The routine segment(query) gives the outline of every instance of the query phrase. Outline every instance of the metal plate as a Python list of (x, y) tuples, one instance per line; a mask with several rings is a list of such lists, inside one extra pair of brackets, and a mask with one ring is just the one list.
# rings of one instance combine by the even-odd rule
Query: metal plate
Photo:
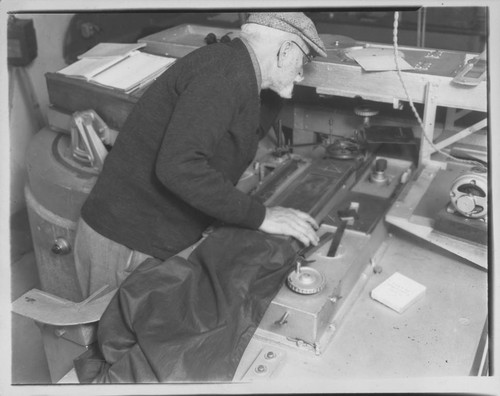
[[(369, 168), (361, 178), (359, 182), (353, 187), (352, 191), (366, 194), (383, 198), (388, 198), (392, 195), (399, 184), (401, 184), (401, 176), (412, 167), (412, 163), (409, 161), (385, 157), (377, 157)], [(375, 164), (377, 159), (385, 159), (387, 162), (387, 167), (384, 173), (387, 178), (386, 182), (380, 183), (372, 181), (371, 175), (374, 170)]]
[(270, 379), (277, 371), (284, 360), (286, 356), (286, 354), (284, 350), (274, 347), (267, 347), (262, 349), (244, 375), (239, 379), (238, 372), (235, 376), (235, 379), (247, 382)]
[(138, 40), (141, 43), (146, 43), (145, 51), (149, 53), (160, 55), (166, 55), (174, 57), (182, 57), (196, 49), (205, 45), (205, 37), (210, 33), (215, 34), (218, 39), (227, 34), (232, 39), (240, 36), (240, 29), (232, 29), (190, 24), (184, 24), (147, 36)]

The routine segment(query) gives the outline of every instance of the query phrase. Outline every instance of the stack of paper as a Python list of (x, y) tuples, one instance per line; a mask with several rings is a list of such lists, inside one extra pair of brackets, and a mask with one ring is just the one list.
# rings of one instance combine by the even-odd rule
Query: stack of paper
[(102, 71), (121, 61), (127, 57), (137, 52), (138, 49), (144, 47), (143, 43), (124, 44), (122, 43), (100, 43), (88, 51), (78, 56), (79, 60), (59, 71), (58, 73), (77, 78), (81, 78), (88, 81), (93, 77)]
[(392, 309), (400, 313), (404, 312), (406, 309), (425, 296), (426, 287), (415, 281), (397, 272), (396, 272), (378, 286), (372, 290), (371, 297)]
[(175, 58), (166, 57), (140, 52), (137, 50), (145, 45), (145, 43), (128, 44), (112, 43), (101, 43), (85, 53), (79, 56), (79, 60), (59, 71), (58, 73), (71, 77), (81, 79), (122, 91), (127, 93), (148, 84), (156, 78), (175, 62)]
[(78, 56), (78, 59), (89, 58), (99, 58), (120, 57), (124, 57), (129, 55), (146, 45), (145, 43), (100, 43), (95, 46), (86, 52)]
[(103, 71), (92, 77), (91, 81), (102, 85), (129, 92), (154, 80), (170, 66), (177, 59), (159, 56), (146, 53), (138, 52), (115, 64), (111, 67)]

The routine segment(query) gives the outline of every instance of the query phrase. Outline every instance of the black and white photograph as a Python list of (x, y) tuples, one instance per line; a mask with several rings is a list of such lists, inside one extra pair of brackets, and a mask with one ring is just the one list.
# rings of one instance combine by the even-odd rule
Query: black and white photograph
[(287, 1), (81, 1), (1, 1), (2, 88), (2, 234), (4, 262), (1, 271), (1, 395), (300, 394), (421, 394), (500, 395), (498, 371), (498, 254), (494, 248), (498, 233), (498, 124), (500, 57), (500, 5), (493, 1)]

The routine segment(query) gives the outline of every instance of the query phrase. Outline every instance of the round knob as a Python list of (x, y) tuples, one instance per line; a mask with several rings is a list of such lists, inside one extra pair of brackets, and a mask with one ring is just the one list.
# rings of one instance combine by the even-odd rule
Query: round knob
[(373, 182), (379, 183), (383, 183), (387, 182), (388, 178), (385, 172), (387, 169), (387, 160), (382, 158), (379, 158), (375, 163), (375, 165), (370, 176), (370, 180)]
[(54, 254), (63, 255), (68, 254), (71, 250), (71, 246), (69, 242), (64, 238), (63, 237), (60, 237), (56, 238), (52, 247), (51, 250)]
[(359, 106), (354, 109), (355, 114), (361, 116), (365, 117), (369, 117), (377, 115), (379, 112), (378, 110), (367, 106)]
[(474, 169), (465, 172), (456, 178), (450, 190), (451, 203), (457, 212), (466, 217), (473, 218), (484, 218), (487, 216), (488, 208), (488, 185), (487, 172), (484, 171), (478, 172)]
[(474, 197), (469, 195), (463, 195), (458, 198), (455, 203), (458, 210), (462, 213), (472, 213), (476, 206), (476, 203)]
[(382, 158), (378, 159), (377, 158), (375, 165), (375, 171), (378, 172), (385, 172), (385, 171), (387, 168), (387, 160)]
[(204, 39), (205, 43), (208, 45), (212, 44), (217, 43), (217, 38), (215, 34), (211, 32), (207, 34), (207, 35)]
[(370, 126), (370, 117), (377, 115), (379, 112), (378, 110), (370, 107), (369, 106), (361, 105), (362, 106), (357, 106), (354, 110), (355, 114), (359, 116), (363, 117), (363, 126), (367, 128)]

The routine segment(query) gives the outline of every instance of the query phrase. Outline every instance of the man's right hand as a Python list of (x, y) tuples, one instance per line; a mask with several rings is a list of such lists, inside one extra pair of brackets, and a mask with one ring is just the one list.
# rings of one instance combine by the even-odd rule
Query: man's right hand
[(266, 208), (266, 214), (263, 222), (259, 228), (259, 230), (269, 234), (274, 234), (292, 236), (301, 242), (306, 246), (312, 245), (316, 246), (319, 240), (319, 238), (315, 232), (319, 227), (316, 221), (309, 214), (295, 209), (279, 207), (272, 207), (270, 208)]

